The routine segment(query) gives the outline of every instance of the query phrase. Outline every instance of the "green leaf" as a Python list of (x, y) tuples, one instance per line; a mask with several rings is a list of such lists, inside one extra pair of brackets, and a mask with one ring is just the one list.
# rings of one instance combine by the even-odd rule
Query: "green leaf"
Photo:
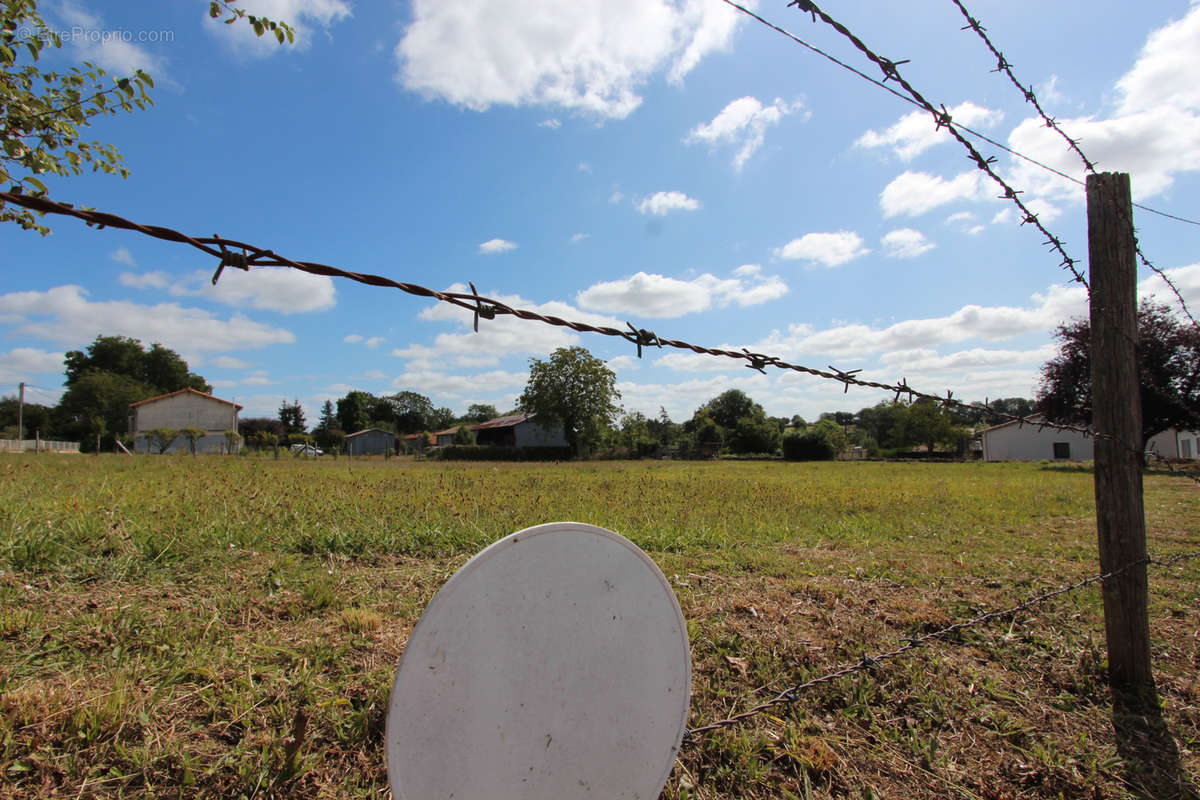
[(210, 3), (209, 14), (210, 18), (215, 18), (219, 17), (221, 13), (221, 9), (219, 3), (214, 1)]
[(36, 178), (31, 176), (24, 178), (24, 182), (34, 187), (42, 194), (46, 194), (47, 190), (46, 186), (41, 181)]

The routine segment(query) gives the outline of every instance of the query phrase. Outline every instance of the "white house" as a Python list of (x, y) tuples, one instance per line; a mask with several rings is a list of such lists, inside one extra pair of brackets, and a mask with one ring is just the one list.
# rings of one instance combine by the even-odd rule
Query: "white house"
[[(980, 431), (984, 461), (1072, 460), (1077, 461), (1093, 460), (1094, 455), (1094, 439), (1089, 435), (1067, 430), (1059, 430), (1049, 427), (1039, 428), (1037, 422), (1042, 417), (1033, 417), (1034, 423), (1011, 421)], [(1195, 431), (1182, 432), (1171, 429), (1151, 437), (1146, 446), (1146, 452), (1155, 452), (1164, 457), (1193, 459), (1200, 458), (1200, 439)]]
[[(195, 427), (205, 430), (205, 435), (196, 442), (196, 453), (222, 453), (228, 448), (225, 431), (236, 431), (238, 427), (238, 413), (243, 406), (188, 388), (150, 398), (130, 405), (129, 431), (134, 437), (134, 447), (137, 452), (155, 452), (146, 432), (158, 428), (180, 430), (187, 427)], [(172, 443), (167, 452), (185, 451), (189, 449), (188, 441), (181, 436)]]

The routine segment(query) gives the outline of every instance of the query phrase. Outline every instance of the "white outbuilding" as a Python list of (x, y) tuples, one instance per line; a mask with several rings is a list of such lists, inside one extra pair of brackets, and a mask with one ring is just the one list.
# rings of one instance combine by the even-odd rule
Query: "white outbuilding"
[[(130, 405), (129, 433), (133, 434), (135, 451), (145, 453), (155, 452), (147, 433), (158, 428), (177, 430), (190, 427), (203, 429), (206, 435), (196, 441), (196, 453), (224, 453), (232, 445), (236, 451), (238, 443), (225, 435), (227, 431), (238, 431), (238, 413), (243, 406), (190, 388), (185, 389), (146, 399)], [(187, 451), (191, 445), (181, 435), (172, 443), (167, 452)]]
[[(1081, 461), (1092, 460), (1094, 456), (1094, 439), (1088, 434), (1039, 426), (1042, 417), (1036, 415), (1028, 422), (1011, 421), (980, 431), (984, 461), (1031, 461), (1042, 460)], [(1179, 459), (1200, 459), (1200, 434), (1194, 431), (1179, 431), (1171, 429), (1153, 436), (1147, 443), (1146, 451), (1166, 458)]]

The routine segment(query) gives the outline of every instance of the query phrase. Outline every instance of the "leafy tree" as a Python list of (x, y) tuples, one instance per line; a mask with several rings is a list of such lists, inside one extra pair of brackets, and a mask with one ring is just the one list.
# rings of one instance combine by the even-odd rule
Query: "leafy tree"
[[(430, 430), (440, 430), (435, 425), (435, 410), (431, 401), (428, 397), (412, 391), (404, 391), (381, 398), (374, 413), (373, 421), (393, 422), (397, 434), (407, 434)], [(454, 419), (451, 411), (451, 417), (442, 428), (448, 426)]]
[(743, 417), (754, 416), (756, 411), (763, 414), (761, 406), (756, 403), (743, 392), (736, 389), (731, 389), (710, 400), (702, 408), (706, 408), (714, 422), (726, 431), (731, 431)]
[(127, 432), (131, 404), (155, 395), (157, 390), (127, 375), (101, 370), (91, 370), (77, 377), (71, 382), (55, 410), (56, 428), (60, 433), (81, 442), (81, 449), (88, 450), (94, 447), (95, 437), (98, 433), (104, 441), (108, 434), (122, 434)]
[(277, 413), (286, 435), (306, 433), (306, 423), (304, 411), (297, 397), (290, 405), (286, 400), (281, 401), (281, 405)]
[(735, 453), (773, 453), (780, 447), (781, 433), (776, 421), (765, 416), (759, 408), (757, 413), (747, 415), (739, 419), (730, 433), (728, 444), (730, 450)]
[(457, 429), (454, 437), (453, 444), (458, 445), (475, 445), (476, 439), (474, 432), (464, 425), (460, 425)]
[(785, 436), (782, 440), (782, 450), (784, 458), (791, 461), (833, 460), (837, 452), (834, 445), (822, 431), (814, 430), (803, 433), (796, 433)]
[(470, 424), (479, 423), (494, 419), (499, 416), (495, 406), (488, 404), (471, 404), (468, 408), (467, 413), (460, 419), (464, 422)]
[(182, 435), (188, 442), (190, 452), (193, 457), (196, 455), (196, 450), (197, 442), (204, 437), (208, 433), (205, 429), (194, 426), (187, 426), (178, 431), (179, 435)]
[(370, 393), (358, 390), (354, 390), (338, 400), (336, 414), (339, 428), (347, 434), (359, 432), (369, 427), (372, 419), (371, 413), (377, 399)]
[(640, 412), (633, 412), (626, 415), (621, 419), (619, 441), (622, 447), (627, 448), (631, 457), (640, 458), (651, 455), (656, 451), (660, 444), (659, 438), (652, 429), (653, 422)]
[(672, 421), (665, 407), (660, 406), (659, 416), (655, 419), (648, 420), (647, 424), (651, 432), (661, 445), (669, 447), (677, 444), (683, 432), (682, 426)]
[(149, 444), (157, 450), (158, 454), (165, 454), (180, 434), (179, 430), (163, 427), (157, 427), (146, 432), (146, 436)]
[(225, 442), (226, 452), (231, 455), (238, 451), (242, 438), (237, 431), (229, 429), (223, 432)]
[(938, 444), (954, 444), (964, 432), (954, 424), (952, 417), (942, 405), (931, 400), (921, 399), (908, 406), (905, 412), (901, 429), (901, 437), (905, 444), (910, 445), (918, 444), (925, 445), (932, 454)]
[(561, 424), (573, 454), (578, 455), (598, 439), (611, 424), (619, 411), (616, 401), (621, 397), (615, 386), (615, 373), (583, 347), (557, 348), (547, 360), (530, 359), (530, 375), (524, 391), (519, 400), (520, 410), (536, 417), (536, 421), (543, 426)]
[(19, 398), (15, 396), (0, 397), (0, 427), (6, 436), (17, 437), (18, 417), (21, 417), (26, 438), (32, 438), (32, 432), (38, 431), (43, 438), (54, 438), (53, 407), (26, 402), (21, 413)]
[(286, 433), (283, 425), (278, 419), (266, 417), (248, 417), (239, 419), (238, 430), (244, 441), (259, 443), (261, 439), (260, 434), (268, 433), (275, 437), (275, 442)]
[(456, 418), (452, 409), (445, 407), (439, 407), (434, 410), (429, 419), (429, 427), (434, 430), (445, 430), (454, 424)]
[(876, 441), (881, 447), (890, 448), (903, 446), (902, 436), (906, 405), (892, 401), (883, 401), (874, 406), (861, 409), (856, 414), (856, 427)]
[[(1139, 304), (1138, 313), (1137, 351), (1144, 440), (1170, 428), (1190, 430), (1200, 428), (1200, 331), (1178, 318), (1168, 306), (1146, 299)], [(1037, 391), (1036, 408), (1051, 421), (1090, 425), (1092, 408), (1090, 351), (1091, 347), (1090, 320), (1081, 317), (1058, 327), (1055, 335), (1060, 344), (1058, 354), (1043, 366), (1041, 383)]]
[[(89, 61), (63, 72), (43, 71), (37, 66), (45, 50), (62, 48), (61, 36), (39, 14), (36, 0), (5, 0), (0, 7), (0, 185), (13, 184), (15, 189), (41, 194), (47, 190), (38, 175), (68, 176), (81, 174), (85, 168), (125, 177), (129, 174), (117, 149), (111, 145), (81, 140), (81, 129), (89, 127), (94, 118), (142, 109), (153, 103), (147, 91), (155, 86), (150, 75), (139, 69), (132, 75), (114, 78)], [(294, 33), (288, 25), (248, 14), (228, 0), (210, 2), (210, 17), (228, 16), (225, 22), (247, 21), (259, 36), (271, 32), (280, 42), (293, 40)], [(38, 214), (0, 202), (0, 222), (11, 221), (26, 229), (49, 233), (49, 228), (37, 222)]]
[(64, 355), (66, 383), (69, 387), (88, 373), (98, 371), (122, 375), (146, 385), (153, 394), (163, 394), (187, 388), (207, 393), (211, 392), (211, 387), (201, 376), (190, 372), (187, 363), (175, 352), (155, 342), (147, 351), (139, 340), (127, 337), (98, 335), (85, 351), (69, 351)]

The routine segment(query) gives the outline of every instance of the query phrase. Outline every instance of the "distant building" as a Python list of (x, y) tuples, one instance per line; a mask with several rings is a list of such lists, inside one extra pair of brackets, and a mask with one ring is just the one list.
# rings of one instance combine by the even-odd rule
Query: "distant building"
[(396, 436), (389, 432), (374, 428), (369, 428), (346, 436), (344, 442), (345, 452), (349, 455), (382, 455), (395, 452)]
[(523, 447), (564, 447), (568, 444), (561, 425), (543, 426), (537, 422), (532, 415), (520, 414), (513, 414), (466, 426), (476, 433), (476, 444), (484, 446)]
[[(1038, 426), (1043, 417), (1035, 416), (1028, 422), (1011, 421), (980, 431), (984, 461), (999, 461), (1066, 460), (1079, 461), (1092, 460), (1094, 456), (1094, 439), (1087, 434)], [(1193, 431), (1182, 432), (1171, 429), (1154, 436), (1146, 443), (1146, 451), (1156, 453), (1166, 458), (1200, 459), (1200, 435)]]
[[(178, 430), (189, 427), (204, 429), (206, 434), (196, 442), (196, 453), (224, 453), (230, 444), (225, 435), (225, 431), (236, 431), (238, 427), (238, 413), (243, 406), (189, 388), (172, 392), (130, 404), (129, 432), (134, 436), (134, 450), (144, 453), (156, 452), (147, 435), (149, 431), (159, 428)], [(187, 451), (191, 447), (186, 439), (180, 435), (168, 448), (167, 452)], [(236, 451), (240, 443), (236, 441), (232, 444)]]

